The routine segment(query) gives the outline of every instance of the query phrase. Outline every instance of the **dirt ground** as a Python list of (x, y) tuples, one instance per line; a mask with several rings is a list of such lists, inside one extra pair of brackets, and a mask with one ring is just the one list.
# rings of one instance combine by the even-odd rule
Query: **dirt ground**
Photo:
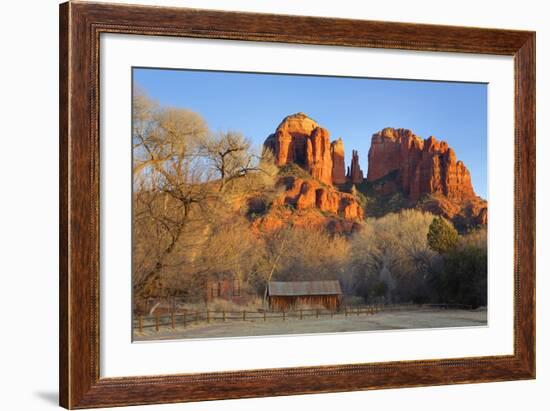
[(173, 329), (164, 325), (157, 333), (154, 328), (146, 328), (141, 334), (138, 330), (134, 332), (134, 341), (200, 338), (215, 338), (291, 334), (332, 333), (341, 332), (387, 330), (437, 328), (483, 326), (487, 325), (487, 309), (467, 310), (441, 309), (414, 309), (405, 311), (383, 312), (369, 315), (363, 314), (359, 316), (351, 315), (346, 317), (342, 314), (336, 315), (332, 318), (309, 318), (301, 320), (294, 318), (285, 321), (273, 319), (265, 322), (261, 320), (234, 321), (191, 324), (185, 328), (181, 325)]

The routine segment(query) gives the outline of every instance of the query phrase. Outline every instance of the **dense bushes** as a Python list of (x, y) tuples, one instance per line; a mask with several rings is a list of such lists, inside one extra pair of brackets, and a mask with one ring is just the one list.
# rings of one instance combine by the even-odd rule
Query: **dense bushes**
[(486, 229), (478, 229), (467, 234), (461, 238), (457, 246), (442, 255), (442, 263), (439, 269), (432, 269), (429, 282), (435, 293), (435, 297), (440, 301), (451, 303), (470, 305), (475, 308), (487, 304), (487, 262)]
[(487, 267), (486, 230), (480, 229), (460, 237), (453, 226), (442, 218), (414, 210), (406, 210), (399, 213), (390, 214), (378, 219), (368, 219), (362, 231), (352, 239), (350, 269), (352, 273), (354, 293), (363, 297), (366, 302), (378, 302), (453, 303), (470, 305), (475, 307), (487, 304)]
[(357, 294), (363, 296), (367, 302), (391, 302), (408, 301), (419, 299), (423, 288), (424, 278), (431, 261), (435, 254), (427, 245), (427, 236), (428, 230), (433, 218), (431, 214), (413, 210), (405, 210), (399, 213), (393, 213), (377, 219), (373, 218), (367, 219), (362, 230), (352, 238), (352, 257), (350, 263), (350, 271), (353, 272), (354, 289)]

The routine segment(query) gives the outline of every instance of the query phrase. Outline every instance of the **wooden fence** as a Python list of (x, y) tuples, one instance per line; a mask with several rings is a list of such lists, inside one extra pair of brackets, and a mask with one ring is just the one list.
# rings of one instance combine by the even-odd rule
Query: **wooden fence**
[[(338, 310), (316, 309), (297, 309), (290, 311), (249, 311), (245, 310), (239, 311), (211, 310), (191, 310), (173, 311), (168, 314), (164, 314), (159, 312), (153, 315), (146, 316), (140, 315), (134, 318), (134, 330), (142, 332), (146, 329), (154, 328), (158, 332), (162, 326), (174, 329), (181, 327), (185, 328), (193, 324), (235, 321), (265, 321), (279, 320), (277, 321), (316, 319), (323, 318), (346, 318), (352, 316), (358, 316), (373, 315), (382, 311), (386, 312), (390, 311), (409, 310), (415, 308), (422, 308), (422, 306), (409, 303), (407, 304), (381, 305), (370, 305), (347, 307), (343, 307)], [(449, 308), (442, 305), (437, 305), (437, 308)]]

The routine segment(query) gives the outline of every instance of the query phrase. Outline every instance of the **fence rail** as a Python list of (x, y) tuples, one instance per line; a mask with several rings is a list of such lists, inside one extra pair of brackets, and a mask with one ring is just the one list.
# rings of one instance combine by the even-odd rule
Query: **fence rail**
[(382, 311), (386, 312), (415, 309), (430, 308), (446, 309), (450, 308), (471, 309), (471, 306), (459, 304), (417, 304), (408, 303), (404, 304), (350, 306), (342, 306), (339, 310), (317, 309), (296, 309), (289, 311), (270, 311), (264, 310), (250, 311), (244, 310), (240, 311), (212, 310), (184, 310), (178, 311), (174, 310), (167, 314), (159, 312), (153, 315), (140, 315), (134, 318), (133, 326), (135, 330), (142, 332), (146, 329), (154, 328), (158, 332), (162, 326), (174, 329), (181, 327), (186, 327), (194, 324), (235, 321), (264, 321), (278, 320), (283, 321), (292, 320), (304, 320), (308, 318), (338, 317), (343, 318), (352, 316), (373, 315)]

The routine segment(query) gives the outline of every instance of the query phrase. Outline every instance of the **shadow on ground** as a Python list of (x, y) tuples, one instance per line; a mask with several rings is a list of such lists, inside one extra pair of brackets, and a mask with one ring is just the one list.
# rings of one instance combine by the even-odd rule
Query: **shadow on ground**
[(37, 397), (50, 404), (57, 405), (58, 405), (59, 401), (59, 396), (57, 391), (39, 391), (34, 393), (36, 397)]

